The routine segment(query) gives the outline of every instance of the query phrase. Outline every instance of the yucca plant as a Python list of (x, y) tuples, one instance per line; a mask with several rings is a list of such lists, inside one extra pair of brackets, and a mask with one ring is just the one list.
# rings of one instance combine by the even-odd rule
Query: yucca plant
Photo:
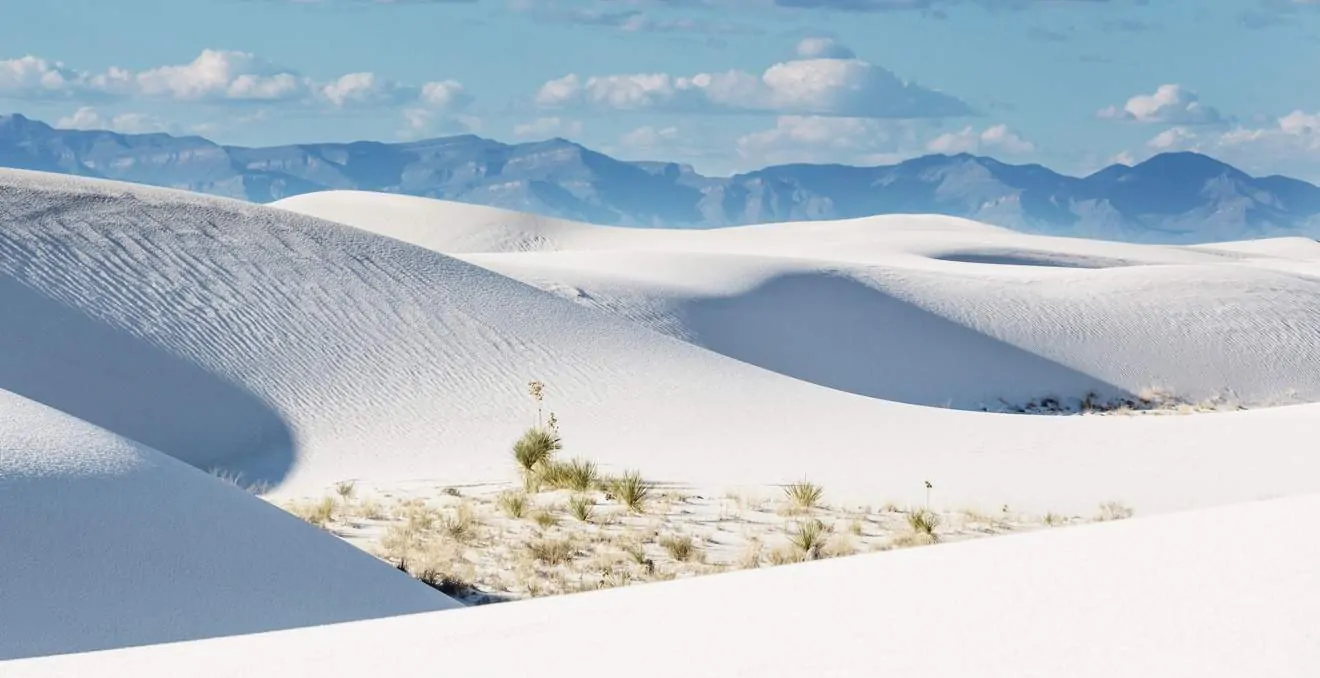
[(595, 502), (590, 497), (580, 495), (570, 498), (568, 505), (570, 514), (574, 516), (578, 521), (586, 522), (590, 520), (594, 512)]
[(795, 547), (808, 559), (814, 560), (821, 557), (831, 529), (818, 519), (812, 519), (796, 525), (789, 533), (789, 541)]
[(823, 495), (823, 488), (816, 484), (804, 480), (784, 486), (784, 493), (795, 508), (803, 510), (809, 510), (819, 506)]
[(585, 459), (577, 458), (566, 462), (551, 462), (542, 468), (542, 479), (545, 484), (555, 489), (566, 489), (578, 492), (588, 492), (595, 486), (599, 477), (599, 472), (596, 463)]
[(653, 491), (653, 485), (642, 478), (639, 471), (629, 470), (616, 479), (613, 485), (612, 494), (616, 499), (632, 512), (641, 514), (645, 511), (646, 504)]
[(562, 442), (558, 435), (551, 430), (539, 427), (534, 427), (526, 431), (518, 441), (514, 444), (513, 451), (515, 459), (523, 472), (529, 475), (536, 473), (538, 469), (547, 465), (552, 460), (554, 453), (562, 448)]
[(935, 532), (942, 522), (941, 517), (937, 514), (923, 508), (912, 511), (908, 514), (907, 519), (909, 525), (913, 532), (918, 534), (927, 536), (934, 540), (938, 540), (938, 536)]

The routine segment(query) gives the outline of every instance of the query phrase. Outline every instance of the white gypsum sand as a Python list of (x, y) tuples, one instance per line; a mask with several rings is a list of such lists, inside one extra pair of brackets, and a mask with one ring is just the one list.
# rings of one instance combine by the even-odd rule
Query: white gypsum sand
[[(532, 378), (549, 384), (546, 406), (562, 420), (566, 456), (592, 458), (608, 474), (635, 467), (657, 482), (720, 492), (811, 478), (841, 504), (924, 505), (928, 479), (935, 509), (1090, 515), (1101, 502), (1121, 501), (1141, 516), (1320, 491), (1320, 460), (1312, 451), (1320, 409), (1320, 286), (1315, 253), (1301, 242), (1173, 249), (1025, 236), (954, 218), (900, 217), (683, 233), (593, 227), (453, 204), (357, 194), (313, 196), (281, 206), (302, 209), (323, 199), (328, 221), (282, 209), (116, 183), (3, 169), (0, 175), (0, 348), (1, 520), (18, 520), (0, 562), (19, 576), (0, 585), (0, 622), (13, 656), (180, 641), (453, 607), (451, 600), (198, 469), (270, 487), (270, 501), (319, 496), (344, 479), (379, 488), (508, 482), (511, 443), (534, 419), (523, 389)], [(1277, 536), (1296, 533), (1314, 502), (1296, 500), (1099, 528), (1073, 528), (778, 569), (503, 606), (529, 618), (460, 610), (380, 621), (366, 646), (327, 636), (299, 655), (300, 630), (2, 667), (87, 673), (90, 660), (102, 675), (234, 671), (326, 668), (322, 660), (381, 670), (375, 636), (426, 635), (390, 657), (403, 670), (415, 658), (471, 675), (479, 638), (549, 642), (545, 629), (642, 605), (639, 619), (732, 648), (695, 672), (725, 674), (796, 666), (764, 648), (790, 648), (788, 639), (750, 627), (730, 642), (701, 627), (672, 624), (694, 600), (723, 600), (784, 633), (790, 626), (756, 605), (810, 605), (833, 590), (869, 610), (896, 600), (920, 638), (963, 625), (952, 606), (969, 601), (1015, 615), (1005, 634), (1060, 633), (1036, 655), (982, 649), (985, 666), (1060, 667), (1058, 649), (1088, 641), (1110, 648), (1134, 642), (1121, 626), (1068, 626), (1029, 603), (1006, 607), (1035, 581), (1055, 600), (1091, 605), (1103, 621), (1144, 590), (1126, 578), (1094, 579), (1099, 570), (1136, 572), (1125, 548), (1154, 582), (1180, 581), (1185, 552), (1206, 568), (1190, 581), (1266, 580), (1215, 593), (1206, 640), (1260, 631), (1281, 675), (1306, 653), (1293, 620), (1312, 599), (1276, 597), (1276, 587), (1303, 584), (1307, 573), (1271, 563), (1305, 562), (1311, 546)], [(1194, 404), (1225, 397), (1249, 411), (1160, 417), (1046, 417), (977, 412), (985, 402), (1138, 394), (1150, 388)], [(961, 554), (989, 552), (1031, 576), (1014, 585), (982, 578), (935, 586), (934, 608), (916, 605), (917, 553), (948, 554), (949, 577), (982, 567)], [(1145, 666), (1172, 666), (1202, 640), (1176, 636), (1183, 608), (1156, 607)], [(846, 676), (873, 667), (854, 654), (897, 628), (863, 624), (817, 631), (846, 647), (828, 666)], [(1094, 568), (1051, 556), (1072, 548), (1107, 553)], [(1269, 539), (1260, 550), (1232, 546), (1224, 534)], [(954, 663), (959, 654), (925, 646), (922, 655)], [(1162, 605), (1187, 605), (1183, 589), (1171, 589)], [(191, 666), (210, 646), (226, 660)], [(621, 600), (595, 613), (576, 600)], [(505, 653), (497, 661), (538, 661), (541, 654)], [(104, 472), (98, 459), (134, 460)], [(291, 651), (272, 660), (271, 642)]]
[(1260, 503), (988, 539), (447, 612), (15, 663), (3, 666), (7, 678), (62, 678), (69, 675), (138, 676), (185, 674), (197, 678), (240, 676), (414, 675), (443, 671), (465, 676), (573, 675), (624, 668), (632, 677), (921, 675), (933, 678), (1164, 678), (1168, 676), (1308, 678), (1320, 662), (1317, 621), (1320, 616), (1320, 541), (1304, 538), (1320, 517), (1320, 494)]

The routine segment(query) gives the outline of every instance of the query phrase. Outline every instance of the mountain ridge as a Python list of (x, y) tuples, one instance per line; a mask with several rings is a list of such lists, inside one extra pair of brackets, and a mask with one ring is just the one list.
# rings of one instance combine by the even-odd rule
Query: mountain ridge
[(0, 116), (0, 166), (87, 176), (181, 189), (262, 203), (321, 190), (363, 190), (453, 200), (607, 225), (700, 228), (784, 221), (848, 218), (891, 213), (932, 213), (969, 218), (1026, 232), (1131, 241), (1183, 243), (1282, 236), (1320, 237), (1320, 187), (1281, 174), (1255, 178), (1217, 159), (1191, 152), (1164, 153), (1132, 166), (1115, 164), (1082, 177), (1065, 175), (1039, 164), (1014, 165), (969, 153), (925, 155), (893, 165), (864, 167), (838, 164), (784, 164), (719, 178), (699, 174), (690, 165), (660, 161), (622, 161), (563, 138), (509, 144), (469, 134), (399, 143), (364, 141), (259, 147), (223, 146), (203, 137), (59, 129), (18, 114)]

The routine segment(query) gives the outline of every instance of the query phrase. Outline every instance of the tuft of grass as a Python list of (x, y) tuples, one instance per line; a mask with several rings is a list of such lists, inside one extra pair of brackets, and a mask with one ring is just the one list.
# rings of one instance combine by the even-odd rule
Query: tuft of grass
[(558, 434), (551, 429), (539, 427), (534, 427), (527, 430), (518, 441), (514, 444), (513, 451), (515, 459), (522, 471), (529, 475), (536, 473), (539, 469), (549, 464), (553, 457), (554, 453), (562, 448), (562, 442)]
[(661, 539), (659, 543), (675, 561), (682, 562), (688, 562), (699, 556), (699, 548), (691, 536), (687, 535), (678, 535), (676, 536), (668, 536)]
[(579, 458), (564, 462), (549, 462), (542, 466), (540, 474), (542, 482), (551, 488), (571, 490), (577, 492), (588, 492), (596, 485), (599, 479), (599, 473), (597, 465), (593, 462)]
[(372, 499), (368, 499), (359, 503), (357, 507), (357, 514), (363, 518), (370, 520), (380, 520), (386, 518), (386, 513), (379, 501)]
[(254, 495), (262, 495), (270, 490), (270, 484), (264, 481), (250, 481), (245, 478), (241, 472), (228, 470), (217, 467), (209, 469), (209, 473), (218, 479)]
[(543, 529), (547, 529), (559, 525), (559, 519), (551, 512), (547, 510), (538, 510), (532, 517), (539, 527)]
[(311, 502), (297, 502), (287, 507), (287, 511), (310, 524), (323, 529), (334, 519), (335, 501), (333, 497), (326, 496), (319, 500)]
[(1127, 519), (1132, 517), (1135, 513), (1132, 508), (1123, 504), (1116, 502), (1108, 502), (1101, 505), (1095, 520), (1101, 522)]
[(450, 538), (460, 543), (466, 543), (475, 539), (479, 522), (468, 503), (463, 503), (452, 513), (447, 513), (438, 520), (441, 532)]
[(823, 488), (819, 485), (803, 480), (784, 486), (784, 493), (794, 508), (801, 510), (809, 510), (819, 507), (823, 496)]
[(1043, 518), (1043, 522), (1046, 526), (1053, 527), (1057, 526), (1066, 522), (1065, 518), (1053, 512), (1047, 512)]
[(336, 494), (345, 502), (350, 501), (354, 495), (356, 486), (356, 482), (352, 480), (344, 480), (336, 483), (334, 487)]
[(558, 539), (539, 539), (529, 542), (527, 546), (531, 554), (536, 560), (549, 565), (556, 565), (564, 563), (570, 560), (573, 552), (572, 544), (568, 540)]
[(521, 492), (506, 491), (501, 493), (497, 498), (497, 504), (502, 511), (511, 518), (520, 519), (525, 516), (528, 508), (528, 498), (526, 494)]
[(907, 517), (908, 525), (915, 534), (930, 538), (931, 541), (938, 541), (938, 535), (934, 532), (942, 523), (942, 518), (937, 514), (927, 509), (922, 508), (911, 511)]
[(445, 495), (453, 497), (459, 497), (463, 496), (461, 492), (458, 488), (452, 487), (447, 487), (442, 491)]
[(588, 496), (578, 495), (571, 498), (568, 503), (569, 512), (573, 517), (582, 522), (587, 522), (592, 518), (594, 511), (595, 501)]
[(639, 471), (629, 470), (615, 480), (612, 489), (612, 495), (631, 512), (640, 514), (645, 512), (647, 502), (653, 493), (654, 486), (642, 478)]
[(819, 559), (823, 553), (826, 543), (831, 531), (820, 519), (812, 519), (798, 524), (789, 531), (789, 541), (802, 555), (805, 559), (812, 560)]

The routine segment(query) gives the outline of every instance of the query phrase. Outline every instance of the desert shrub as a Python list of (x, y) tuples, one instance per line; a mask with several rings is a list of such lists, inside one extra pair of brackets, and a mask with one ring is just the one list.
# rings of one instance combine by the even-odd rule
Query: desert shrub
[(542, 466), (540, 475), (543, 483), (551, 488), (571, 490), (577, 492), (588, 492), (596, 485), (599, 475), (597, 464), (588, 460), (578, 458), (565, 462), (548, 462)]
[(336, 483), (334, 487), (336, 493), (342, 500), (346, 502), (352, 499), (355, 492), (356, 482), (351, 480), (344, 480)]
[(804, 480), (784, 486), (784, 492), (794, 509), (809, 510), (819, 506), (823, 495), (823, 487)]
[(501, 493), (497, 498), (497, 504), (502, 511), (511, 518), (518, 519), (523, 518), (526, 514), (528, 507), (528, 499), (526, 493), (507, 491)]
[(568, 505), (569, 513), (579, 521), (586, 522), (590, 520), (594, 511), (595, 502), (588, 496), (578, 495), (570, 498)]
[(1126, 519), (1132, 517), (1135, 513), (1132, 508), (1117, 502), (1108, 502), (1101, 505), (1095, 521), (1110, 521)]
[(534, 427), (527, 430), (518, 441), (514, 444), (513, 451), (515, 459), (521, 470), (528, 475), (535, 474), (541, 467), (545, 466), (552, 460), (554, 453), (562, 448), (562, 443), (558, 434), (548, 428)]
[(807, 559), (812, 560), (820, 558), (822, 554), (831, 531), (820, 519), (813, 519), (796, 524), (789, 532), (789, 542)]
[(548, 529), (559, 524), (559, 519), (550, 511), (542, 509), (533, 514), (533, 519), (541, 529)]
[(629, 470), (615, 480), (612, 489), (612, 494), (615, 498), (632, 512), (639, 514), (645, 512), (646, 504), (653, 492), (653, 485), (643, 479), (638, 471)]
[(659, 543), (673, 559), (679, 562), (687, 562), (694, 559), (698, 554), (699, 548), (691, 536), (687, 535), (680, 535), (676, 536), (668, 536), (661, 539)]
[(326, 496), (319, 500), (308, 502), (297, 502), (287, 507), (287, 511), (312, 525), (323, 529), (334, 519), (335, 503), (334, 498)]
[(558, 539), (546, 539), (542, 538), (528, 543), (528, 548), (531, 554), (536, 560), (549, 565), (558, 565), (570, 560), (573, 552), (572, 544), (568, 540)]
[(937, 514), (925, 508), (910, 511), (907, 517), (907, 522), (913, 533), (929, 537), (933, 540), (937, 540), (937, 536), (935, 530), (941, 525), (942, 521), (941, 517)]

